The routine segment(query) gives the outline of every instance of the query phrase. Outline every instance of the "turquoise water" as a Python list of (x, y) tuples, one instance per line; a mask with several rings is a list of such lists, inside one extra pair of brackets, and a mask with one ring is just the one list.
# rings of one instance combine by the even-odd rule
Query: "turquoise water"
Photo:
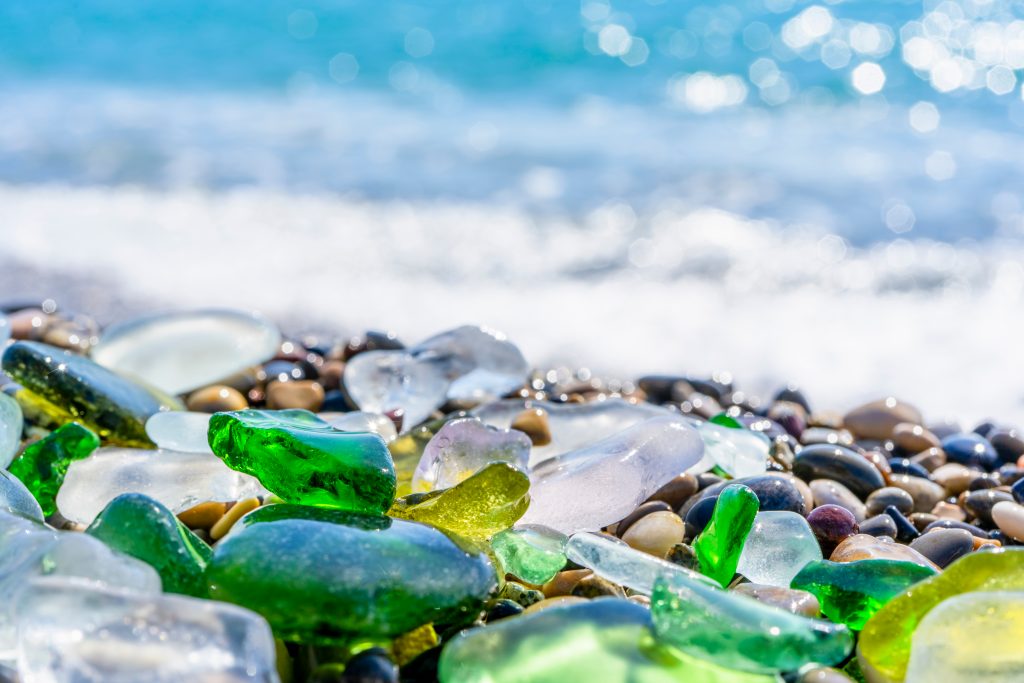
[(1018, 79), (1024, 66), (1024, 11), (1011, 1), (813, 3), (769, 0), (730, 3), (489, 0), (470, 2), (265, 2), (6, 0), (0, 9), (0, 182), (221, 188), (258, 186), (366, 197), (482, 201), (578, 216), (609, 201), (627, 201), (638, 213), (653, 213), (666, 202), (723, 208), (751, 218), (820, 226), (858, 244), (910, 235), (954, 241), (1018, 233), (1021, 213), (1019, 170), (1024, 104)]

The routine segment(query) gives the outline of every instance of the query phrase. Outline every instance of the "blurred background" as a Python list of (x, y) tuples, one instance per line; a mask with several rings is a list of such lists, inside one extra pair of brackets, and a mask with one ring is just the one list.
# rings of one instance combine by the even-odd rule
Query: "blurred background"
[(502, 329), (537, 365), (566, 364), (624, 378), (644, 372), (731, 372), (740, 386), (761, 392), (789, 381), (804, 386), (815, 405), (841, 408), (894, 392), (932, 417), (1024, 419), (1023, 293), (1024, 289), (1024, 4), (1020, 0), (864, 1), (858, 2), (615, 0), (437, 0), (414, 2), (191, 0), (3, 0), (0, 4), (0, 299), (51, 297), (106, 321), (149, 310), (220, 305), (260, 309), (293, 331), (389, 329), (408, 342), (468, 321)]

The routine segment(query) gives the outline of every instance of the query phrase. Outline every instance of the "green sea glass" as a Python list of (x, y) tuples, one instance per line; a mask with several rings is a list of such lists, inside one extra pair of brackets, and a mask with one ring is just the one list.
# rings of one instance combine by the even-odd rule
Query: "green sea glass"
[(753, 526), (754, 520), (759, 508), (759, 502), (755, 493), (749, 488), (740, 484), (733, 484), (722, 490), (715, 505), (710, 521), (702, 533), (694, 540), (692, 547), (697, 557), (701, 573), (712, 578), (725, 588), (734, 577), (742, 553), (745, 541)]
[(694, 656), (710, 660), (722, 666), (748, 671), (765, 673), (795, 670), (809, 663), (830, 665), (843, 661), (853, 648), (853, 635), (845, 626), (793, 614), (738, 593), (709, 587), (682, 575), (676, 574), (657, 578), (651, 598), (651, 611), (657, 636), (667, 643)]
[(463, 536), (482, 539), (509, 528), (525, 513), (530, 501), (528, 493), (530, 481), (526, 473), (506, 462), (493, 462), (453, 487), (422, 494), (412, 494), (396, 501), (388, 514), (393, 517), (426, 523)]
[(164, 591), (198, 597), (206, 597), (205, 568), (212, 555), (210, 547), (179, 522), (173, 513), (159, 502), (142, 494), (129, 493), (119, 496), (110, 502), (87, 529), (87, 533), (101, 540), (113, 549), (136, 558), (152, 566), (160, 575)]
[(867, 559), (850, 562), (815, 561), (808, 564), (794, 577), (790, 587), (810, 592), (818, 598), (822, 613), (834, 622), (842, 623), (855, 630), (860, 630), (872, 615), (890, 600), (918, 582), (935, 575), (935, 570), (914, 563), (884, 559)]
[(81, 425), (72, 422), (63, 425), (44, 438), (27, 446), (24, 450), (10, 465), (8, 469), (10, 473), (21, 481), (37, 500), (44, 514), (48, 516), (57, 511), (55, 500), (71, 462), (88, 457), (101, 443), (96, 434)]
[(145, 421), (160, 410), (182, 409), (180, 403), (156, 390), (122, 377), (84, 357), (59, 348), (36, 342), (18, 341), (7, 348), (2, 355), (2, 369), (23, 387), (15, 396), (29, 414), (41, 413), (57, 424), (77, 421), (95, 432), (105, 441), (125, 446), (148, 447), (154, 446), (145, 431)]
[(1024, 548), (1005, 548), (997, 551), (975, 552), (957, 559), (941, 573), (918, 583), (886, 604), (864, 626), (858, 642), (858, 659), (862, 668), (872, 681), (901, 681), (905, 678), (911, 647), (911, 639), (919, 623), (934, 607), (950, 597), (974, 591), (1024, 591)]
[(529, 583), (539, 585), (548, 581), (564, 568), (566, 561), (565, 549), (567, 537), (558, 532), (539, 525), (526, 525), (500, 532), (491, 539), (491, 545), (504, 570)]
[(215, 413), (210, 419), (209, 442), (214, 453), (233, 469), (256, 477), (267, 489), (287, 502), (344, 509), (375, 514), (385, 512), (394, 500), (396, 483), (394, 467), (384, 440), (377, 434), (339, 431), (309, 412), (302, 410), (244, 410), (236, 412)]
[(441, 683), (564, 683), (572, 681), (614, 683), (773, 683), (777, 677), (726, 669), (659, 644), (651, 636), (649, 610), (625, 599), (599, 598), (585, 602), (552, 608), (499, 621), (481, 628), (464, 631), (445, 646), (439, 662), (438, 676)]
[(497, 585), (497, 575), (487, 555), (471, 542), (455, 539), (430, 526), (419, 523), (345, 511), (286, 504), (264, 506), (246, 515), (216, 547), (207, 572), (210, 597), (249, 607), (266, 618), (279, 638), (306, 643), (348, 645), (358, 642), (383, 642), (427, 623), (443, 624), (473, 619)]

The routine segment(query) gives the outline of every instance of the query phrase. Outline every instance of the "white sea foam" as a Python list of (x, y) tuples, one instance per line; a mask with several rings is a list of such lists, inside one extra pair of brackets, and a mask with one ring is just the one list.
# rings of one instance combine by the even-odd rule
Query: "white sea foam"
[[(666, 204), (639, 216), (623, 205), (608, 204), (576, 220), (537, 217), (499, 203), (358, 201), (322, 194), (298, 195), (275, 190), (163, 191), (132, 187), (0, 186), (0, 260), (106, 282), (120, 295), (173, 307), (224, 305), (257, 309), (278, 319), (307, 321), (349, 332), (386, 327), (411, 341), (468, 321), (503, 329), (535, 364), (573, 363), (624, 376), (650, 371), (699, 373), (728, 369), (744, 387), (765, 392), (785, 380), (801, 384), (817, 405), (841, 408), (891, 392), (918, 404), (930, 418), (995, 418), (1024, 424), (1024, 355), (1019, 350), (1024, 324), (1018, 313), (1024, 297), (1024, 249), (1012, 240), (959, 245), (907, 239), (859, 250), (839, 237), (810, 229), (760, 222), (715, 209)], [(28, 292), (33, 285), (0, 274), (0, 285), (9, 292)]]

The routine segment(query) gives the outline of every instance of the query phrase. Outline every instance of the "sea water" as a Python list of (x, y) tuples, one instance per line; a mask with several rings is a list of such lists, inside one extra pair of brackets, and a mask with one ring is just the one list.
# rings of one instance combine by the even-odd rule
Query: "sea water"
[(766, 390), (784, 380), (803, 384), (817, 403), (838, 406), (891, 391), (919, 404), (931, 416), (1024, 418), (1021, 302), (1024, 297), (1024, 98), (1024, 10), (1005, 0), (816, 3), (756, 0), (729, 3), (501, 0), (411, 2), (273, 1), (4, 0), (0, 8), (0, 281), (5, 297), (56, 294), (72, 301), (86, 288), (99, 308), (124, 299), (128, 308), (217, 304), (255, 307), (282, 319), (355, 331), (370, 326), (393, 328), (410, 342), (444, 327), (474, 320), (503, 329), (538, 363), (573, 363), (612, 373), (730, 370), (743, 385)]

